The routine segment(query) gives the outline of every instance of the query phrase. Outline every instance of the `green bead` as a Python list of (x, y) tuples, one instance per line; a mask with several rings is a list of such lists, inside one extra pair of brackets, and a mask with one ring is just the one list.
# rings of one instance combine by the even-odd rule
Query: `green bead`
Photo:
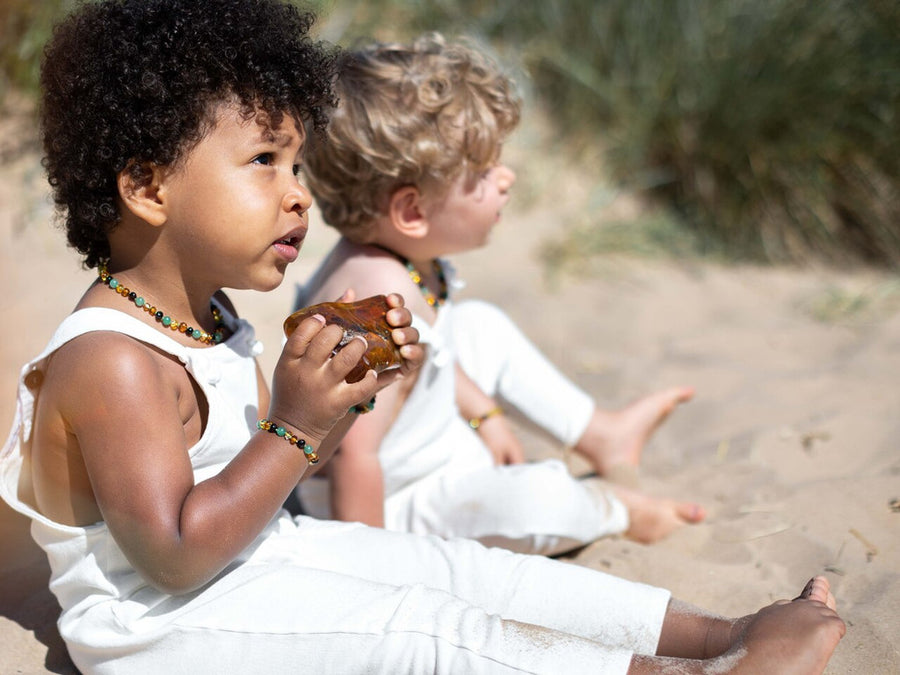
[(166, 327), (170, 326), (172, 322), (172, 319), (168, 316), (164, 316), (161, 320), (162, 325)]
[(134, 303), (137, 307), (143, 307), (145, 303), (145, 302), (144, 298), (139, 296), (140, 297), (135, 298)]
[(118, 281), (114, 278), (110, 278), (108, 284), (111, 289), (116, 289), (119, 285)]
[(306, 445), (303, 450), (306, 455), (311, 455), (314, 453), (314, 449), (310, 445)]
[(200, 330), (194, 329), (191, 334), (191, 335), (194, 339), (198, 339), (200, 338), (202, 334)]
[(278, 426), (280, 427), (277, 427), (275, 432), (277, 436), (282, 437), (284, 437), (286, 433), (286, 429), (284, 427)]

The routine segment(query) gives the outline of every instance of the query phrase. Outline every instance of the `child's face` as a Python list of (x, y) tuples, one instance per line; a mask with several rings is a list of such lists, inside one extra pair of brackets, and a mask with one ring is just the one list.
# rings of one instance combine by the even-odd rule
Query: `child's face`
[(286, 114), (277, 127), (260, 124), (258, 116), (245, 120), (235, 106), (222, 104), (214, 115), (215, 125), (165, 178), (165, 196), (168, 201), (166, 236), (171, 232), (177, 250), (186, 254), (185, 260), (203, 260), (201, 275), (217, 287), (271, 290), (281, 283), (287, 265), (296, 259), (308, 228), (307, 212), (312, 202), (310, 192), (297, 181), (302, 144), (305, 138), (302, 125)]
[(499, 162), (476, 178), (474, 183), (464, 174), (455, 180), (445, 199), (430, 206), (428, 217), (431, 235), (440, 240), (444, 254), (462, 252), (482, 247), (487, 243), (491, 230), (499, 222), (502, 210), (509, 199), (509, 191), (515, 181), (515, 172)]

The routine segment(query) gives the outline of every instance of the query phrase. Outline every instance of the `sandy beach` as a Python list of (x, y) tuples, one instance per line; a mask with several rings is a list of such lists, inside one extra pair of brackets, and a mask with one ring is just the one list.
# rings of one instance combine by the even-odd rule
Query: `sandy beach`
[[(848, 630), (826, 673), (900, 673), (900, 509), (893, 500), (900, 498), (900, 278), (871, 270), (787, 269), (606, 256), (549, 284), (536, 255), (546, 240), (561, 233), (552, 195), (507, 210), (489, 248), (454, 260), (467, 285), (463, 297), (479, 297), (502, 305), (551, 359), (606, 407), (616, 408), (647, 392), (679, 383), (695, 386), (695, 399), (677, 409), (646, 447), (641, 479), (649, 493), (699, 500), (710, 511), (706, 523), (682, 529), (662, 543), (647, 547), (616, 537), (596, 542), (568, 558), (571, 562), (669, 588), (678, 597), (728, 615), (746, 614), (776, 599), (794, 597), (814, 573), (829, 577)], [(0, 420), (7, 429), (14, 416), (16, 379), (20, 366), (39, 351), (91, 279), (54, 225), (38, 154), (27, 152), (0, 165), (0, 232), (2, 247), (0, 311), (7, 327), (0, 360)], [(75, 673), (54, 625), (59, 609), (46, 587), (49, 570), (43, 554), (30, 539), (27, 522), (2, 504), (0, 512), (0, 668), (3, 673)], [(254, 323), (267, 349), (261, 357), (264, 371), (270, 373), (280, 345), (280, 325), (292, 302), (293, 283), (302, 282), (335, 238), (314, 214), (309, 239), (286, 284), (271, 294), (232, 293), (238, 309)], [(562, 450), (522, 427), (530, 456), (562, 455)], [(29, 127), (6, 122), (0, 132), (7, 137)], [(575, 473), (585, 469), (571, 460)]]

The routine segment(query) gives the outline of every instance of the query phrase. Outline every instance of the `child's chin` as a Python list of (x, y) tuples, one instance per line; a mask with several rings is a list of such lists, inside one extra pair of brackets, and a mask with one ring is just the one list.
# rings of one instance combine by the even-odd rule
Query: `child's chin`
[(254, 290), (261, 292), (268, 292), (277, 289), (283, 282), (285, 278), (285, 269), (279, 269), (277, 275), (272, 275), (267, 279), (255, 285)]

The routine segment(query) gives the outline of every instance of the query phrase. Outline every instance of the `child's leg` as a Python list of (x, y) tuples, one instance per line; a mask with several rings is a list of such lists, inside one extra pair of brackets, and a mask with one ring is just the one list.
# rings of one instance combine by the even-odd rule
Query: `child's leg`
[(487, 548), (473, 541), (396, 533), (349, 523), (336, 523), (299, 518), (299, 533), (287, 533), (282, 542), (266, 542), (264, 555), (278, 559), (282, 551), (300, 556), (305, 566), (395, 586), (421, 586), (445, 592), (488, 613), (523, 623), (538, 625), (612, 646), (642, 653), (654, 653), (670, 596), (665, 590), (631, 582), (587, 568), (542, 557), (521, 555), (497, 548)]
[[(621, 476), (633, 476), (635, 471), (627, 471), (628, 467), (636, 467), (639, 463), (644, 445), (658, 427), (678, 405), (689, 400), (695, 391), (689, 387), (673, 387), (649, 394), (634, 401), (623, 408), (613, 411), (596, 409), (574, 449), (588, 459), (600, 475), (612, 478), (618, 471)], [(635, 481), (631, 478), (629, 482), (633, 485)]]
[(453, 308), (454, 341), (462, 368), (487, 394), (501, 397), (539, 427), (585, 456), (600, 475), (607, 475), (620, 465), (637, 466), (644, 443), (675, 406), (691, 398), (693, 390), (686, 387), (677, 387), (650, 394), (617, 411), (599, 410), (591, 398), (567, 378), (549, 361), (502, 311), (490, 304), (474, 300), (460, 303)]
[(702, 522), (706, 516), (706, 511), (702, 506), (696, 503), (652, 496), (622, 485), (606, 484), (606, 489), (610, 490), (626, 508), (629, 516), (629, 523), (624, 535), (636, 541), (648, 544), (661, 540), (683, 525)]
[[(666, 664), (689, 668), (688, 673), (692, 667), (714, 665), (716, 672), (778, 672), (819, 673), (845, 630), (836, 613), (826, 578), (820, 577), (794, 602), (781, 601), (740, 619), (726, 619), (676, 601), (670, 603), (667, 591), (624, 580), (590, 569), (537, 556), (524, 556), (497, 549), (488, 549), (470, 541), (396, 534), (352, 524), (336, 524), (299, 518), (300, 536), (287, 536), (286, 546), (300, 545), (309, 566), (389, 586), (397, 584), (400, 597), (410, 597), (411, 606), (396, 609), (389, 615), (400, 624), (409, 616), (429, 627), (429, 618), (455, 637), (467, 636), (477, 641), (475, 652), (481, 658), (489, 649), (505, 663), (509, 647), (524, 649), (519, 665), (534, 659), (536, 672), (581, 672), (620, 672), (621, 649), (632, 651), (631, 672), (659, 672)], [(432, 606), (431, 592), (450, 594), (442, 602), (437, 594)], [(457, 600), (470, 607), (456, 611)], [(792, 664), (787, 670), (777, 664)]]
[[(741, 642), (743, 635), (751, 624), (758, 619), (758, 613), (734, 619), (727, 619), (723, 617), (713, 617), (688, 604), (673, 599), (667, 612), (656, 653), (662, 655), (689, 658), (710, 658), (722, 655)], [(810, 580), (795, 601), (800, 600), (811, 600), (821, 603), (833, 611), (837, 606), (827, 578), (820, 576)], [(784, 600), (776, 602), (774, 606), (786, 604)], [(699, 651), (690, 645), (703, 645)]]
[[(109, 617), (110, 636), (104, 647), (80, 648), (76, 641), (68, 642), (76, 664), (85, 672), (111, 672), (270, 673), (276, 675), (291, 673), (496, 673), (500, 675), (528, 673), (626, 673), (633, 654), (627, 647), (604, 644), (543, 626), (510, 619), (445, 591), (416, 582), (386, 583), (305, 566), (290, 559), (244, 565), (219, 580), (179, 611), (128, 624), (129, 615)], [(352, 555), (365, 564), (368, 551), (364, 546)], [(545, 578), (545, 602), (550, 596), (553, 577)], [(478, 570), (461, 571), (459, 576), (476, 576)]]
[[(479, 301), (466, 301), (454, 307), (453, 323), (455, 347), (463, 370), (489, 395), (501, 397), (549, 433), (588, 457), (599, 473), (616, 482), (629, 474), (618, 469), (623, 465), (634, 468), (647, 437), (678, 403), (690, 397), (691, 389), (674, 388), (652, 394), (615, 413), (597, 409), (589, 396), (571, 382), (554, 367), (502, 311), (492, 305)], [(648, 496), (626, 486), (614, 489), (615, 497), (606, 501), (623, 502), (631, 518), (626, 535), (643, 543), (658, 541), (685, 524), (701, 522), (705, 517), (705, 510), (698, 504)]]
[(629, 525), (629, 515), (624, 504), (608, 489), (598, 488), (594, 479), (584, 481), (574, 478), (562, 462), (549, 460), (541, 462), (503, 466), (474, 466), (466, 471), (432, 476), (387, 498), (385, 502), (385, 527), (393, 530), (436, 535), (447, 538), (460, 537), (475, 539), (488, 546), (497, 546), (521, 553), (556, 555), (584, 545), (604, 536), (625, 532)]
[[(712, 664), (718, 672), (785, 672), (782, 664), (810, 666), (789, 672), (819, 672), (842, 634), (844, 624), (823, 604), (821, 587), (807, 600), (769, 607), (754, 615), (731, 622), (692, 608), (668, 608), (668, 593), (575, 565), (483, 547), (469, 541), (395, 534), (354, 524), (339, 524), (300, 519), (297, 528), (286, 522), (252, 554), (249, 560), (195, 594), (173, 598), (151, 609), (140, 605), (140, 594), (122, 603), (100, 603), (84, 617), (92, 634), (83, 650), (77, 629), (65, 635), (74, 660), (84, 671), (109, 667), (124, 671), (257, 672), (391, 672), (592, 673), (659, 672), (665, 665), (678, 665), (682, 672), (700, 672), (703, 662), (648, 656), (668, 649), (693, 659), (724, 651)], [(721, 637), (709, 648), (710, 631)], [(107, 631), (106, 640), (98, 640), (96, 630)]]
[(666, 615), (656, 657), (634, 655), (629, 674), (656, 673), (667, 667), (679, 673), (728, 673), (752, 675), (765, 672), (822, 673), (835, 648), (845, 632), (845, 625), (835, 611), (836, 603), (825, 577), (815, 577), (794, 601), (779, 601), (762, 609), (757, 613), (737, 619), (714, 617), (687, 605), (673, 601)]

